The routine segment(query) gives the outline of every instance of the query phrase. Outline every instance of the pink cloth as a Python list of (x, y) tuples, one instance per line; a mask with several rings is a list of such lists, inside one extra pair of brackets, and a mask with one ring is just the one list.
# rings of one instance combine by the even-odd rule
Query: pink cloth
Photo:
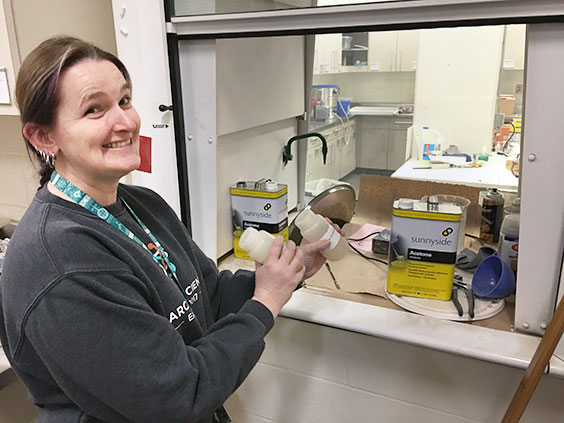
[(380, 231), (387, 228), (380, 226), (366, 223), (362, 227), (349, 237), (349, 239), (360, 239), (370, 234), (374, 234), (361, 241), (349, 241), (350, 244), (356, 248), (365, 251), (372, 252), (372, 239), (376, 234), (374, 233)]

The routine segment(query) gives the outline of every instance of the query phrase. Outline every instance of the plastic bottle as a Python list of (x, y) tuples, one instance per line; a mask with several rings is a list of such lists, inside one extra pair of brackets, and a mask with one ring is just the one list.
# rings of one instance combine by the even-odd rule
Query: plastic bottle
[(510, 213), (505, 216), (501, 226), (498, 252), (501, 258), (509, 264), (512, 270), (516, 273), (517, 269), (518, 250), (519, 240), (519, 227), (520, 213)]
[(329, 260), (335, 261), (340, 259), (347, 253), (348, 249), (347, 241), (340, 235), (338, 231), (321, 216), (313, 212), (309, 209), (304, 209), (297, 217), (295, 221), (296, 226), (300, 229), (302, 236), (309, 242), (314, 242), (323, 239), (329, 239), (331, 243), (329, 247), (321, 252)]
[(252, 227), (247, 227), (239, 239), (239, 246), (246, 251), (249, 256), (257, 262), (263, 263), (266, 259), (268, 251), (275, 238), (272, 234), (263, 230), (258, 230)]
[(512, 202), (511, 204), (507, 206), (504, 210), (504, 216), (507, 216), (508, 214), (515, 213), (519, 214), (520, 212), (520, 198), (516, 197)]
[(433, 156), (441, 154), (441, 146), (444, 140), (443, 136), (441, 135), (439, 131), (432, 129), (427, 126), (422, 126), (421, 138), (423, 146), (423, 160), (433, 159)]

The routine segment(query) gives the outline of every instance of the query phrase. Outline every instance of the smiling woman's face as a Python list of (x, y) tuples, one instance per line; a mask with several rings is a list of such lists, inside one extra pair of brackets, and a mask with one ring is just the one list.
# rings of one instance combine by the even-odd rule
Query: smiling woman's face
[(78, 63), (64, 71), (60, 78), (58, 88), (59, 102), (54, 123), (48, 131), (49, 138), (57, 147), (56, 171), (76, 185), (116, 184), (122, 176), (138, 168), (140, 163), (139, 150), (139, 138), (140, 118), (131, 103), (131, 90), (122, 74), (114, 64), (106, 60), (96, 60), (88, 59)]

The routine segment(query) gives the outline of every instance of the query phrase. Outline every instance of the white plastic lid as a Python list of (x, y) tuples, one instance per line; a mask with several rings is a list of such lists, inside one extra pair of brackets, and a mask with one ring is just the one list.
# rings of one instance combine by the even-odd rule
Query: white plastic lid
[(399, 209), (412, 210), (415, 200), (411, 199), (406, 199), (402, 198), (398, 200), (398, 204), (397, 206)]
[(265, 184), (265, 189), (269, 191), (275, 191), (278, 189), (278, 185), (276, 182), (272, 181), (267, 181)]
[(257, 241), (259, 236), (259, 231), (252, 227), (248, 227), (243, 233), (240, 238), (239, 243), (239, 247), (247, 251), (249, 251)]
[(501, 230), (503, 233), (514, 236), (518, 236), (519, 232), (519, 228), (520, 214), (516, 213), (512, 213), (505, 216), (502, 223)]
[(302, 230), (315, 222), (315, 213), (310, 209), (308, 208), (303, 210), (299, 213), (294, 222), (299, 229)]

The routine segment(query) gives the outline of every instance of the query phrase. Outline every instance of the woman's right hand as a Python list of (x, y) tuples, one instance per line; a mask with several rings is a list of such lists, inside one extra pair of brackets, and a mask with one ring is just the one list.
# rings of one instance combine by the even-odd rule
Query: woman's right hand
[(272, 313), (275, 318), (284, 304), (289, 300), (293, 292), (303, 279), (305, 274), (305, 267), (303, 263), (303, 251), (291, 240), (286, 244), (286, 248), (283, 251), (283, 245), (284, 241), (281, 236), (277, 236), (274, 241), (269, 250), (264, 264), (256, 263), (255, 288), (253, 299), (260, 302), (268, 308)]

